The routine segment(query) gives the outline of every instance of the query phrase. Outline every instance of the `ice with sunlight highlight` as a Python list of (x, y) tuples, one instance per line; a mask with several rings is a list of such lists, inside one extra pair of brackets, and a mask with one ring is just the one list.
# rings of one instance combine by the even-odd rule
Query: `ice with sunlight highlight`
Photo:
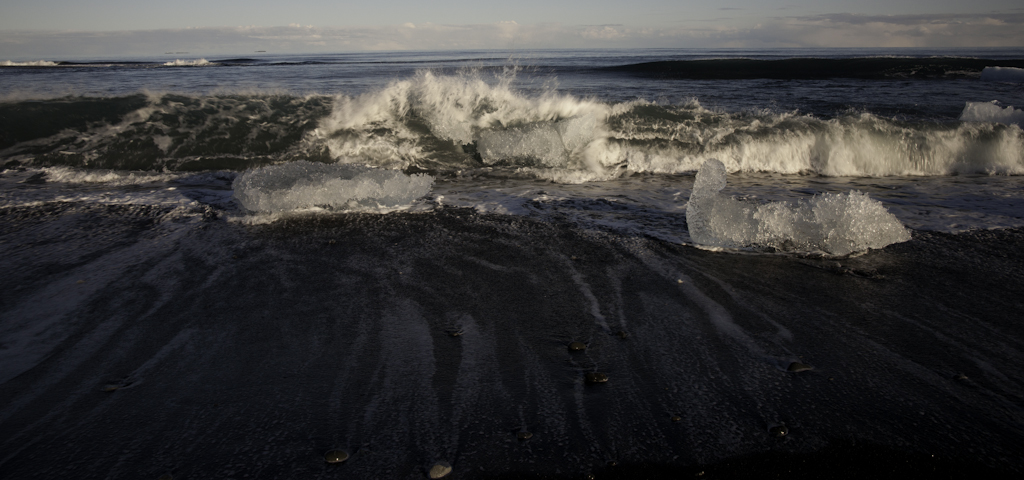
[(845, 255), (909, 240), (911, 235), (895, 216), (888, 212), (881, 203), (860, 192), (852, 191), (846, 194), (833, 194), (825, 193), (797, 203), (775, 202), (760, 205), (731, 198), (719, 193), (726, 186), (726, 168), (720, 161), (711, 158), (703, 164), (698, 172), (686, 211), (686, 218), (690, 237), (695, 243), (706, 246), (732, 248), (753, 246), (788, 251), (823, 252), (833, 255)]

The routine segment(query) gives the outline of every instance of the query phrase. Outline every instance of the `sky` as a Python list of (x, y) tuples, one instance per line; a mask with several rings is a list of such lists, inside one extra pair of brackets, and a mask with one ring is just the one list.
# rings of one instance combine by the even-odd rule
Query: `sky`
[(158, 55), (168, 52), (186, 52), (197, 55), (245, 53), (261, 50), (278, 53), (305, 53), (394, 50), (589, 48), (627, 48), (650, 47), (685, 48), (840, 47), (972, 47), (995, 46), (1024, 47), (1024, 6), (1017, 0), (861, 0), (857, 2), (832, 0), (630, 0), (514, 0), (489, 4), (475, 0), (358, 0), (182, 0), (155, 2), (147, 0), (0, 0), (0, 60), (83, 56)]

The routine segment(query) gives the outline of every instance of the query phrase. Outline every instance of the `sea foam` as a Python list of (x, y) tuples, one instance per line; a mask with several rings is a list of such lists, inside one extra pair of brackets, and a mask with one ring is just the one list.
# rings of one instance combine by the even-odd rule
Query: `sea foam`
[(239, 175), (233, 182), (234, 198), (246, 210), (263, 213), (275, 213), (314, 208), (349, 210), (391, 209), (407, 205), (428, 193), (434, 178), (423, 174), (406, 175), (400, 172), (351, 165), (312, 163), (304, 160), (248, 170)]
[(699, 245), (730, 248), (747, 247), (771, 248), (787, 251), (819, 251), (834, 255), (843, 255), (909, 240), (910, 233), (882, 204), (857, 191), (852, 191), (846, 194), (822, 194), (797, 203), (775, 202), (760, 205), (727, 197), (719, 192), (726, 186), (726, 168), (719, 160), (709, 159), (699, 169), (687, 207), (686, 216), (689, 233), (692, 240)]

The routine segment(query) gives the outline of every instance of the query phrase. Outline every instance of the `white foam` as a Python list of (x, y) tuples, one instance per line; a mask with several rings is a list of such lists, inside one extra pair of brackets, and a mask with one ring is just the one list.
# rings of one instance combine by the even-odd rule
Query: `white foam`
[(58, 66), (59, 64), (55, 62), (49, 61), (42, 60), (38, 61), (18, 62), (9, 61), (0, 62), (0, 66), (9, 67), (39, 67)]
[(603, 157), (606, 165), (623, 162), (631, 172), (682, 173), (696, 171), (707, 159), (721, 160), (729, 172), (774, 172), (788, 174), (811, 172), (827, 176), (918, 176), (960, 173), (981, 173), (1024, 174), (1024, 135), (1019, 128), (994, 128), (992, 124), (964, 122), (954, 126), (930, 126), (910, 127), (867, 113), (824, 120), (796, 113), (763, 113), (751, 114), (711, 112), (692, 105), (681, 112), (696, 118), (675, 122), (651, 122), (643, 118), (614, 119), (610, 134), (627, 142), (609, 141)]
[(332, 114), (321, 122), (312, 139), (324, 141), (335, 158), (358, 157), (373, 164), (403, 167), (426, 156), (420, 143), (425, 129), (435, 138), (451, 143), (453, 148), (478, 142), (484, 163), (520, 166), (565, 167), (600, 170), (600, 163), (591, 158), (590, 142), (606, 137), (603, 120), (616, 109), (600, 102), (558, 94), (551, 89), (537, 96), (528, 96), (512, 88), (513, 74), (497, 77), (489, 83), (476, 72), (468, 72), (460, 75), (440, 76), (422, 70), (410, 79), (393, 82), (383, 89), (355, 97), (339, 96), (335, 100)]
[(182, 59), (176, 59), (172, 61), (164, 63), (164, 66), (174, 66), (178, 67), (183, 66), (204, 66), (215, 65), (217, 64), (207, 61), (204, 57), (199, 59), (190, 60)]
[(434, 178), (424, 174), (406, 175), (397, 171), (382, 170), (352, 165), (314, 163), (306, 161), (296, 161), (288, 163), (248, 170), (237, 176), (233, 182), (234, 198), (245, 209), (254, 212), (277, 213), (314, 208), (353, 210), (389, 209), (407, 205), (428, 193)]
[(79, 169), (60, 166), (56, 167), (45, 167), (41, 169), (46, 175), (46, 182), (54, 182), (80, 184), (105, 184), (111, 186), (140, 185), (144, 184), (168, 182), (179, 178), (188, 174), (165, 173), (161, 172), (131, 171), (113, 170), (102, 169), (94, 170)]
[(985, 67), (981, 74), (981, 80), (984, 81), (1000, 82), (1017, 83), (1024, 83), (1024, 68), (1008, 67)]
[[(946, 175), (956, 173), (989, 173), (1024, 174), (1024, 135), (1017, 129), (1001, 129), (978, 123), (908, 125), (867, 113), (824, 119), (796, 112), (726, 112), (704, 109), (695, 99), (678, 106), (659, 105), (641, 100), (614, 104), (559, 94), (552, 89), (529, 95), (513, 88), (514, 74), (487, 81), (475, 72), (445, 76), (422, 71), (410, 79), (392, 82), (387, 87), (355, 97), (337, 96), (332, 113), (308, 139), (326, 144), (334, 158), (356, 157), (369, 164), (400, 169), (412, 164), (445, 162), (462, 154), (460, 146), (475, 143), (484, 165), (513, 169), (558, 182), (607, 181), (625, 172), (674, 173), (693, 172), (709, 158), (720, 159), (730, 172), (815, 173), (828, 176)], [(440, 152), (437, 139), (451, 143), (451, 158)]]
[(992, 122), (996, 123), (1024, 125), (1024, 110), (1016, 109), (1012, 106), (1000, 107), (998, 101), (994, 100), (990, 102), (967, 102), (960, 116), (960, 120), (966, 122)]
[(727, 197), (719, 193), (726, 185), (726, 168), (719, 160), (709, 159), (699, 169), (686, 211), (687, 224), (691, 239), (698, 244), (715, 247), (768, 247), (792, 251), (820, 251), (835, 255), (843, 255), (909, 240), (909, 232), (882, 204), (857, 191), (851, 191), (846, 194), (822, 194), (797, 203), (775, 202), (760, 205)]

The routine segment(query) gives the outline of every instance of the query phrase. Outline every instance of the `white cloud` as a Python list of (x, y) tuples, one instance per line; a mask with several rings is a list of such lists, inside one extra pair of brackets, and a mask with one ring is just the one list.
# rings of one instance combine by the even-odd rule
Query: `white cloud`
[(0, 58), (5, 59), (33, 59), (81, 56), (159, 55), (167, 51), (185, 51), (198, 55), (241, 53), (262, 50), (274, 53), (305, 53), (380, 50), (493, 49), (628, 47), (953, 47), (960, 46), (1024, 46), (1024, 14), (871, 16), (846, 14), (825, 15), (778, 17), (747, 25), (731, 23), (695, 23), (663, 28), (636, 28), (623, 25), (566, 25), (554, 23), (524, 24), (509, 21), (487, 24), (453, 25), (428, 23), (370, 27), (319, 27), (295, 24), (277, 27), (260, 26), (109, 32), (30, 32), (0, 31)]

